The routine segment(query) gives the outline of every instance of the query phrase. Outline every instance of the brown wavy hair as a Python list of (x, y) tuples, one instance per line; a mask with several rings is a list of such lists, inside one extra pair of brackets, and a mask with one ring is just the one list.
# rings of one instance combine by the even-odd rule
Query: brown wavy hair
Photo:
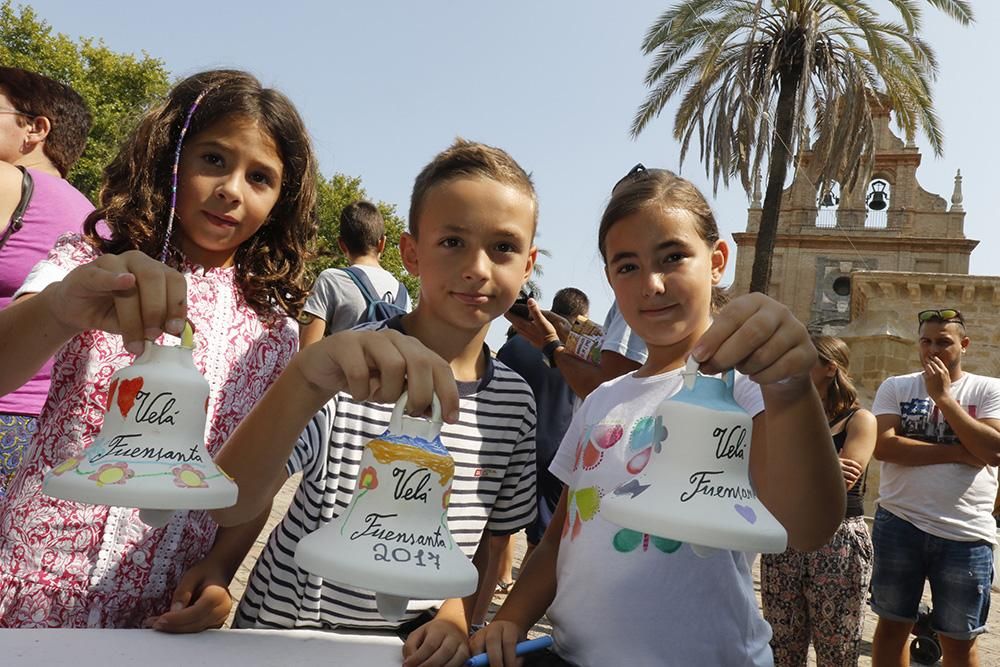
[[(192, 118), (187, 137), (192, 137), (224, 119), (235, 116), (252, 120), (267, 131), (277, 148), (284, 167), (279, 198), (270, 212), (267, 223), (237, 249), (235, 257), (236, 281), (247, 304), (265, 320), (274, 315), (276, 308), (296, 318), (310, 289), (305, 268), (317, 230), (315, 205), (317, 166), (305, 125), (292, 103), (281, 92), (263, 87), (253, 75), (237, 70), (212, 70), (190, 76), (174, 86), (166, 99), (149, 109), (124, 142), (114, 160), (105, 168), (98, 207), (85, 221), (84, 230), (89, 242), (102, 252), (115, 254), (135, 249), (158, 259), (164, 245), (169, 211), (174, 154), (185, 118), (198, 94), (207, 91)], [(177, 269), (183, 259), (174, 237), (170, 241), (167, 263)], [(111, 236), (104, 239), (97, 231), (99, 221), (105, 220)]]
[(834, 364), (836, 371), (829, 384), (825, 395), (821, 396), (828, 419), (834, 419), (848, 409), (857, 405), (858, 393), (849, 374), (849, 349), (846, 343), (841, 339), (831, 336), (813, 335), (812, 340), (813, 344), (817, 351), (819, 362), (824, 365)]
[[(619, 221), (651, 206), (667, 209), (685, 210), (695, 218), (695, 227), (699, 235), (711, 249), (720, 238), (718, 226), (711, 208), (706, 199), (693, 183), (666, 169), (648, 169), (638, 166), (615, 186), (599, 224), (598, 237), (599, 252), (606, 263), (606, 237), (611, 227)], [(727, 290), (718, 286), (713, 286), (711, 294), (711, 312), (716, 313), (730, 301)]]

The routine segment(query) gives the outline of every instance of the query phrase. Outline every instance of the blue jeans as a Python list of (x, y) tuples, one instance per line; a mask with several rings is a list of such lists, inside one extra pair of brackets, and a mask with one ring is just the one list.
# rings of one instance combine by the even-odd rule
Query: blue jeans
[(950, 540), (930, 535), (880, 507), (876, 513), (872, 536), (874, 547), (874, 568), (872, 578), (872, 609), (879, 616), (891, 621), (916, 622), (925, 580), (930, 582), (933, 607), (931, 626), (940, 635), (958, 640), (969, 640), (984, 632), (990, 604), (990, 586), (993, 578), (992, 545), (982, 540), (971, 542)]

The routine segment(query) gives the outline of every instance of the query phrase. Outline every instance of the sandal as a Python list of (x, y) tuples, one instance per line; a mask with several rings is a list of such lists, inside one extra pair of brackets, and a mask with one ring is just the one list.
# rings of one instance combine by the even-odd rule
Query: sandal
[(498, 581), (497, 588), (494, 595), (504, 595), (508, 594), (510, 590), (513, 586), (515, 582), (513, 581)]

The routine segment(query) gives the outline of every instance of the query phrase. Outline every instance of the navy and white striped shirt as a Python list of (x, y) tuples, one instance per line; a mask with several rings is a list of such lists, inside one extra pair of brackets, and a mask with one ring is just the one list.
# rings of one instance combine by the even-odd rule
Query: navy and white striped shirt
[[(393, 405), (357, 401), (340, 392), (317, 413), (300, 436), (287, 465), (289, 475), (301, 471), (304, 475), (284, 518), (274, 530), (254, 568), (236, 614), (234, 626), (242, 628), (351, 628), (394, 629), (442, 601), (411, 600), (406, 615), (398, 622), (385, 621), (377, 612), (373, 593), (330, 582), (297, 568), (293, 558), (299, 539), (340, 515), (349, 504), (354, 490), (365, 444), (386, 431)], [(457, 544), (468, 557), (473, 557), (485, 528), (496, 534), (512, 534), (533, 522), (535, 514), (535, 405), (530, 388), (519, 375), (490, 357), (485, 346), (487, 362), (485, 376), (478, 382), (459, 383), (460, 417), (458, 424), (444, 424), (439, 437), (456, 462), (448, 513), (449, 528)], [(379, 325), (399, 329), (399, 317)]]

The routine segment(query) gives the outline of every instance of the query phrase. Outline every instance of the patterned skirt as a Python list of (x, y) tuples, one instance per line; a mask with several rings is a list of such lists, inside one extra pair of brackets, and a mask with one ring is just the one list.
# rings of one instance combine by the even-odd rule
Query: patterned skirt
[(37, 417), (25, 415), (0, 414), (0, 497), (3, 497), (4, 493), (21, 461), (25, 450), (38, 429)]

